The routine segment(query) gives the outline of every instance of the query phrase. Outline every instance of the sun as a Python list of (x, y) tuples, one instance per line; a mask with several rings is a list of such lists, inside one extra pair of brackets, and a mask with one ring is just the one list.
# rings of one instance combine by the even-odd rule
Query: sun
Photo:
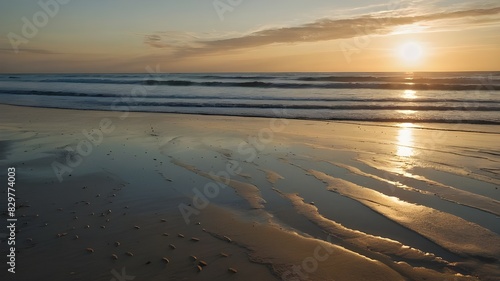
[(406, 42), (399, 47), (398, 53), (400, 58), (404, 61), (408, 63), (417, 63), (422, 59), (424, 51), (423, 50), (422, 45), (417, 42)]

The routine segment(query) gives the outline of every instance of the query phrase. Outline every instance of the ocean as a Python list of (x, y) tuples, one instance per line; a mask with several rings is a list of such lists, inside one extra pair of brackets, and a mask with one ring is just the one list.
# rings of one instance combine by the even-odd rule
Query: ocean
[(487, 124), (500, 125), (500, 72), (414, 73), (249, 73), (119, 74), (0, 74), (0, 103), (14, 105), (89, 110), (115, 110), (145, 112), (161, 112), (263, 117), (281, 117), (303, 119), (390, 122)]

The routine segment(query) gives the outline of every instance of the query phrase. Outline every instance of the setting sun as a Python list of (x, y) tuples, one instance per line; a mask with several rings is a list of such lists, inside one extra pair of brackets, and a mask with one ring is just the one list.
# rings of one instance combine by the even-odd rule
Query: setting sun
[(421, 44), (420, 44), (416, 42), (407, 42), (400, 46), (398, 52), (399, 57), (404, 61), (408, 63), (418, 63), (422, 58), (424, 53)]

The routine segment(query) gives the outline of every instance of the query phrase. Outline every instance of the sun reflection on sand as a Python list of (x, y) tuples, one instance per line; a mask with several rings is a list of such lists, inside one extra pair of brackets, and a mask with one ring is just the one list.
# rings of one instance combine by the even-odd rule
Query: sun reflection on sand
[(413, 133), (413, 129), (414, 125), (411, 123), (403, 123), (399, 125), (400, 127), (398, 134), (397, 141), (398, 139), (397, 146), (397, 152), (396, 154), (401, 157), (410, 157), (414, 155), (414, 151), (412, 147), (414, 142)]

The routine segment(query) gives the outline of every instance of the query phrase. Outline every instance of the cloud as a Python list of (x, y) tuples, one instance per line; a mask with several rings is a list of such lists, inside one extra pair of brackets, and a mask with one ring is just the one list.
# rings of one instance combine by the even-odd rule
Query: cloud
[[(30, 48), (32, 49), (19, 49), (19, 54), (25, 53), (32, 54), (39, 54), (50, 55), (54, 55), (63, 54), (61, 53), (55, 52), (47, 50), (41, 49), (36, 49)], [(15, 53), (15, 51), (11, 48), (0, 47), (0, 52), (3, 53)]]
[(265, 46), (275, 44), (294, 44), (308, 42), (316, 42), (357, 37), (364, 35), (379, 35), (388, 34), (398, 27), (415, 24), (427, 24), (434, 21), (440, 22), (461, 20), (472, 23), (485, 24), (480, 18), (488, 17), (488, 23), (500, 23), (500, 7), (479, 9), (471, 9), (447, 12), (438, 12), (429, 14), (409, 15), (396, 16), (394, 12), (371, 14), (342, 19), (331, 19), (327, 18), (301, 25), (289, 27), (269, 28), (237, 37), (227, 38), (199, 38), (189, 33), (156, 33), (145, 36), (144, 43), (152, 47), (168, 50), (177, 57), (183, 57), (203, 55)]

